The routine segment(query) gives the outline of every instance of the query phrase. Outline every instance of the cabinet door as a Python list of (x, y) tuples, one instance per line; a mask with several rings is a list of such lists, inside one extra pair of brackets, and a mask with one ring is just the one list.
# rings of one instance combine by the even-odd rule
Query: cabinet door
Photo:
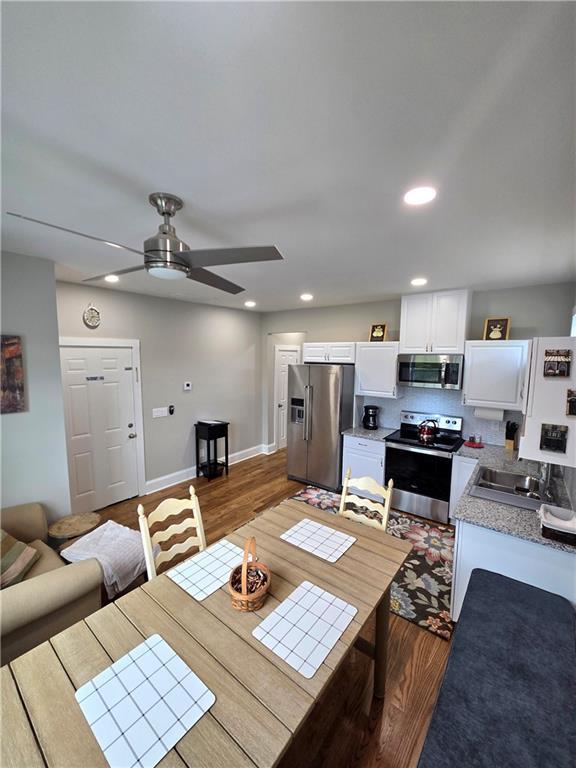
[(355, 342), (350, 342), (348, 343), (330, 343), (327, 345), (328, 349), (328, 358), (329, 362), (338, 363), (355, 363)]
[(469, 296), (469, 292), (460, 290), (440, 292), (433, 294), (432, 303), (431, 342), (431, 351), (440, 354), (463, 354), (467, 327)]
[(400, 353), (408, 354), (427, 353), (430, 349), (430, 332), (432, 308), (432, 294), (415, 294), (402, 297), (401, 308), (400, 335), (399, 349)]
[(450, 516), (452, 516), (453, 512), (457, 505), (468, 482), (479, 460), (465, 457), (454, 456), (452, 464), (452, 471), (450, 495)]
[(382, 342), (376, 343), (362, 342), (356, 344), (356, 394), (388, 398), (396, 397), (396, 387), (398, 342)]
[(328, 352), (328, 348), (327, 344), (309, 343), (303, 343), (303, 363), (312, 362), (327, 362)]
[[(384, 453), (380, 454), (365, 450), (360, 446), (357, 445), (353, 447), (349, 446), (344, 448), (343, 459), (343, 478), (348, 468), (350, 468), (352, 478), (369, 477), (373, 478), (379, 485), (384, 485)], [(378, 499), (362, 490), (361, 495), (372, 498)], [(353, 485), (350, 486), (353, 493)]]
[(493, 407), (514, 410), (522, 410), (525, 394), (526, 367), (531, 341), (470, 341), (465, 344), (465, 355), (463, 401), (466, 406)]

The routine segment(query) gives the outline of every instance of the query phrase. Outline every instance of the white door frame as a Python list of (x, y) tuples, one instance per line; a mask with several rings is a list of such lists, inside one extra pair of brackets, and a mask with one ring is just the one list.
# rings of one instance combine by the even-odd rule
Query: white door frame
[(135, 374), (132, 378), (134, 405), (135, 425), (138, 436), (142, 438), (136, 441), (137, 459), (137, 474), (138, 496), (146, 495), (144, 432), (141, 380), (140, 345), (140, 339), (97, 338), (79, 337), (59, 337), (59, 347), (93, 347), (130, 348), (132, 352), (133, 367)]
[(277, 417), (278, 403), (277, 360), (278, 351), (282, 350), (291, 352), (294, 351), (298, 353), (300, 363), (302, 359), (302, 345), (298, 344), (276, 344), (274, 348), (273, 377), (273, 411), (274, 415), (273, 419), (274, 427), (274, 442), (273, 440), (274, 451), (278, 451), (278, 421)]

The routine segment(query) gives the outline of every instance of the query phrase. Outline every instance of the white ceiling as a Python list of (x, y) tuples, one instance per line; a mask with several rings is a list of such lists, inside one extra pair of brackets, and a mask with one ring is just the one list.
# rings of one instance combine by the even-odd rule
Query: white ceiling
[[(167, 283), (142, 274), (122, 277), (119, 289), (238, 307), (252, 297), (262, 311), (302, 306), (298, 294), (310, 290), (317, 306), (373, 300), (406, 292), (415, 274), (429, 277), (428, 289), (501, 286), (560, 281), (576, 278), (574, 243), (575, 9), (570, 3), (124, 3), (3, 3), (3, 208), (140, 248), (161, 221), (146, 200), (150, 191), (170, 191), (184, 198), (187, 207), (176, 218), (177, 233), (193, 247), (276, 244), (286, 261), (213, 269), (247, 288), (237, 298), (189, 281)], [(3, 216), (3, 248), (56, 261), (60, 276), (73, 280), (137, 264), (139, 256)], [(401, 202), (402, 192), (418, 182), (430, 182), (439, 188), (438, 200), (424, 209), (407, 209)]]

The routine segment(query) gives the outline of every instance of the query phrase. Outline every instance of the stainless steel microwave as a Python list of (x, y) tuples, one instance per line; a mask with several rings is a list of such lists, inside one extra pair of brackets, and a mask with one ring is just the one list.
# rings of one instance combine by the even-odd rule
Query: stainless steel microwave
[(458, 390), (462, 388), (462, 384), (464, 361), (464, 355), (416, 354), (412, 355), (400, 354), (397, 359), (397, 383), (404, 386)]

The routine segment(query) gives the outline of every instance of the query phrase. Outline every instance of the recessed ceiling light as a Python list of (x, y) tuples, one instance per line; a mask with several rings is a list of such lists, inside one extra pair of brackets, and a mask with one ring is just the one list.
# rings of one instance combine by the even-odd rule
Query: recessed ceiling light
[(302, 293), (300, 297), (301, 300), (307, 302), (313, 300), (314, 296), (312, 294), (308, 293)]
[(417, 287), (426, 285), (428, 281), (427, 278), (423, 277), (418, 277), (411, 280), (411, 285)]
[(248, 300), (244, 302), (244, 306), (249, 307), (247, 308), (252, 308), (256, 306), (256, 302), (252, 300)]
[(114, 274), (110, 274), (105, 276), (105, 281), (109, 283), (115, 283), (119, 282), (119, 277)]
[(403, 199), (407, 205), (416, 206), (422, 205), (432, 201), (437, 197), (437, 192), (434, 187), (426, 186), (421, 187), (416, 187), (406, 192)]

